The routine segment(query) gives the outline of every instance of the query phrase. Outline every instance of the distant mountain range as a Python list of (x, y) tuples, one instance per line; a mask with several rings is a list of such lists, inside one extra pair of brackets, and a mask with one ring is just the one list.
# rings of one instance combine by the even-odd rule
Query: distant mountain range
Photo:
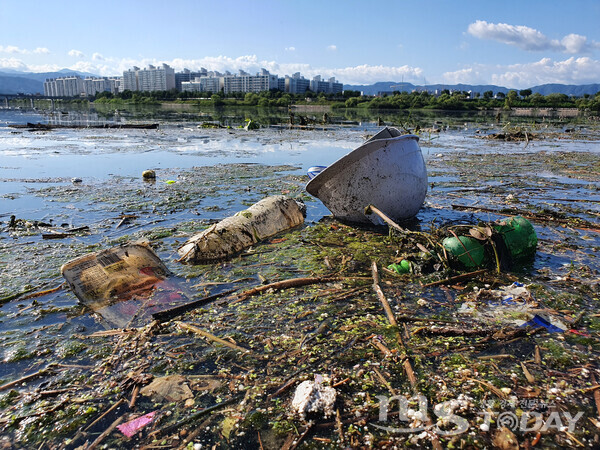
[(23, 72), (8, 69), (4, 69), (0, 74), (0, 94), (44, 94), (44, 89), (43, 84), (46, 79), (76, 75), (84, 77), (91, 76), (97, 76), (89, 73), (73, 71), (68, 69), (63, 69), (56, 72), (45, 72), (41, 73)]
[[(20, 93), (29, 94), (44, 94), (43, 83), (46, 79), (66, 76), (77, 75), (84, 77), (97, 75), (65, 69), (56, 72), (34, 73), (4, 69), (0, 74), (0, 94), (16, 94)], [(482, 94), (487, 91), (491, 91), (495, 94), (501, 92), (506, 94), (510, 89), (505, 87), (492, 85), (470, 85), (464, 84), (446, 85), (442, 84), (426, 85), (414, 85), (410, 83), (388, 81), (390, 82), (379, 82), (369, 85), (350, 85), (344, 84), (344, 89), (360, 91), (367, 95), (376, 95), (381, 92), (405, 91), (410, 92), (416, 90), (440, 91), (445, 89), (454, 90), (478, 92)], [(533, 93), (538, 93), (545, 95), (552, 93), (558, 93), (580, 97), (586, 94), (593, 95), (600, 91), (600, 84), (576, 85), (546, 84), (538, 86), (530, 87)]]
[[(350, 85), (344, 84), (344, 90), (354, 90), (363, 92), (366, 95), (376, 95), (382, 92), (386, 92), (403, 91), (410, 92), (414, 90), (440, 91), (446, 89), (451, 90), (470, 91), (482, 94), (487, 91), (493, 91), (494, 94), (501, 92), (505, 94), (511, 90), (515, 90), (518, 92), (524, 89), (510, 89), (505, 87), (493, 85), (468, 85), (464, 84), (446, 85), (442, 84), (426, 85), (414, 85), (410, 83), (388, 82), (379, 82), (369, 85)], [(576, 85), (552, 84), (546, 84), (528, 88), (534, 93), (539, 93), (543, 95), (547, 95), (553, 93), (558, 93), (580, 97), (586, 94), (594, 95), (600, 91), (600, 84)]]

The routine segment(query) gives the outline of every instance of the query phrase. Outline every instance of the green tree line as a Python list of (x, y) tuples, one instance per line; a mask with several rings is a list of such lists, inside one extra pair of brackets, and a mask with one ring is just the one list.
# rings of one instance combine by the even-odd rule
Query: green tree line
[(90, 99), (102, 103), (156, 103), (166, 101), (192, 101), (211, 104), (215, 106), (239, 106), (284, 107), (294, 104), (328, 104), (335, 108), (360, 108), (394, 110), (423, 109), (448, 110), (459, 110), (463, 111), (500, 108), (508, 110), (515, 108), (577, 108), (585, 111), (600, 112), (600, 91), (594, 95), (586, 94), (582, 97), (571, 97), (564, 94), (554, 93), (546, 95), (535, 93), (528, 89), (518, 91), (512, 90), (506, 94), (499, 92), (495, 94), (491, 91), (487, 91), (482, 94), (476, 93), (473, 99), (467, 91), (442, 91), (440, 95), (434, 95), (425, 91), (405, 92), (394, 92), (390, 95), (376, 96), (363, 96), (359, 91), (345, 91), (339, 95), (309, 92), (302, 94), (289, 94), (276, 89), (255, 93), (238, 92), (229, 94), (208, 92), (180, 92), (173, 89), (168, 91), (160, 91), (144, 92), (127, 90), (121, 93), (100, 92)]
[(174, 89), (166, 91), (155, 91), (147, 92), (126, 90), (115, 95), (109, 92), (99, 92), (89, 100), (101, 103), (119, 103), (123, 102), (151, 104), (166, 101), (195, 101), (201, 103), (207, 102), (217, 106), (227, 105), (238, 106), (284, 107), (294, 104), (306, 103), (325, 104), (339, 103), (343, 106), (343, 102), (348, 98), (347, 94), (334, 95), (309, 91), (303, 94), (289, 94), (276, 89), (255, 93), (234, 92), (229, 94), (208, 92), (181, 92)]
[(414, 109), (461, 110), (467, 111), (472, 110), (501, 108), (508, 110), (515, 108), (577, 108), (581, 110), (600, 111), (600, 91), (594, 96), (587, 94), (579, 98), (570, 97), (564, 94), (554, 93), (545, 96), (539, 93), (533, 93), (528, 89), (519, 91), (511, 90), (507, 94), (499, 93), (495, 94), (491, 91), (485, 91), (483, 95), (475, 94), (475, 98), (471, 98), (469, 92), (452, 92), (445, 90), (438, 96), (425, 92), (395, 92), (391, 95), (378, 97), (353, 97), (345, 100), (345, 107), (355, 107), (373, 109), (395, 109), (399, 110)]

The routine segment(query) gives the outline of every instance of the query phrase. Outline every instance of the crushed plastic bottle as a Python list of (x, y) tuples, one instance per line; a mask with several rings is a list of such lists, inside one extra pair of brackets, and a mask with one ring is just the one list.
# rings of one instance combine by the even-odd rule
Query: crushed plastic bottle
[(457, 237), (448, 237), (443, 240), (442, 244), (443, 246), (449, 254), (451, 260), (455, 260), (467, 269), (472, 269), (482, 267), (485, 263), (485, 250), (483, 245), (477, 240), (473, 238), (465, 236), (459, 236)]
[(490, 224), (492, 229), (488, 240), (484, 236), (481, 240), (471, 236), (454, 236), (445, 238), (442, 243), (451, 264), (460, 268), (471, 270), (487, 266), (492, 266), (496, 265), (495, 256), (496, 251), (499, 256), (501, 269), (509, 269), (516, 263), (525, 262), (535, 256), (537, 241), (537, 235), (531, 223), (520, 215)]
[(406, 260), (401, 260), (400, 263), (395, 263), (388, 265), (388, 269), (400, 274), (410, 273), (411, 271), (411, 265), (410, 261)]

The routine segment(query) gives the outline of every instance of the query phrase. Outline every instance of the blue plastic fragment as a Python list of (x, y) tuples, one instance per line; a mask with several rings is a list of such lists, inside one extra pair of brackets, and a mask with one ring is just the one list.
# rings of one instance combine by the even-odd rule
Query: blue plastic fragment
[(535, 315), (531, 320), (522, 325), (522, 327), (530, 326), (534, 328), (545, 327), (549, 332), (562, 333), (566, 331), (552, 324), (548, 321), (539, 315)]
[(327, 166), (313, 166), (308, 169), (307, 173), (309, 177), (309, 179), (312, 179), (322, 172), (323, 170), (327, 168)]

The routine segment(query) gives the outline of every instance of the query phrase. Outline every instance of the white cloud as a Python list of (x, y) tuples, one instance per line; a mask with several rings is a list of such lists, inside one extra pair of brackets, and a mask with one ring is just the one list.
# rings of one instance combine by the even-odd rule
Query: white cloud
[(296, 50), (296, 48), (292, 46), (288, 47), (287, 48), (286, 46), (285, 51), (288, 51), (292, 52)]
[(104, 59), (103, 55), (99, 53), (95, 52), (97, 53), (93, 53), (92, 58), (92, 60), (97, 61), (103, 61)]
[(561, 40), (561, 45), (564, 47), (566, 52), (572, 54), (579, 53), (587, 51), (588, 46), (587, 42), (587, 38), (583, 36), (575, 34), (570, 34), (566, 36)]
[(478, 69), (473, 67), (469, 67), (452, 72), (447, 72), (443, 74), (443, 82), (446, 84), (487, 84), (484, 80), (481, 73)]
[(0, 46), (0, 52), (6, 53), (17, 54), (22, 54), (26, 52), (26, 51), (19, 48), (15, 46), (7, 45), (9, 46)]
[(47, 48), (39, 47), (33, 50), (23, 49), (16, 46), (9, 45), (5, 46), (0, 45), (0, 52), (4, 53), (17, 54), (21, 54), (25, 55), (30, 54), (48, 54), (51, 52)]
[(78, 50), (73, 49), (68, 52), (68, 55), (73, 57), (82, 58), (85, 56), (84, 53)]
[(562, 38), (562, 40), (550, 39), (538, 30), (525, 26), (500, 23), (496, 24), (478, 20), (468, 26), (467, 32), (478, 39), (492, 40), (510, 45), (513, 45), (527, 51), (555, 51), (573, 54), (587, 52), (593, 48), (598, 47), (598, 43), (594, 42), (589, 43), (584, 35), (570, 34)]
[(337, 46), (332, 44), (327, 47), (327, 50), (331, 51), (335, 51), (337, 50)]
[(562, 61), (554, 61), (549, 58), (544, 58), (536, 62), (524, 64), (517, 64), (508, 66), (503, 72), (493, 74), (491, 78), (493, 84), (499, 84), (512, 87), (528, 87), (536, 85), (551, 83), (572, 84), (589, 84), (598, 82), (598, 73), (600, 73), (600, 61), (592, 59), (588, 57), (572, 57)]
[(547, 58), (543, 58), (538, 61), (527, 63), (507, 65), (487, 65), (475, 64), (453, 72), (447, 72), (443, 74), (441, 82), (448, 84), (462, 83), (467, 84), (492, 84), (510, 88), (521, 89), (549, 83), (572, 84), (590, 84), (598, 82), (598, 73), (600, 73), (600, 61), (585, 57), (572, 57), (565, 60), (557, 61)]
[(368, 84), (380, 81), (398, 81), (403, 79), (407, 82), (416, 82), (423, 79), (423, 72), (421, 68), (415, 67), (411, 67), (406, 65), (398, 67), (378, 65), (379, 66), (361, 65), (359, 66), (349, 67), (337, 69), (324, 69), (322, 74), (331, 73), (340, 81), (346, 84)]
[(14, 58), (0, 58), (0, 69), (10, 69), (22, 71), (26, 71), (28, 70), (28, 66), (22, 61), (18, 59)]

